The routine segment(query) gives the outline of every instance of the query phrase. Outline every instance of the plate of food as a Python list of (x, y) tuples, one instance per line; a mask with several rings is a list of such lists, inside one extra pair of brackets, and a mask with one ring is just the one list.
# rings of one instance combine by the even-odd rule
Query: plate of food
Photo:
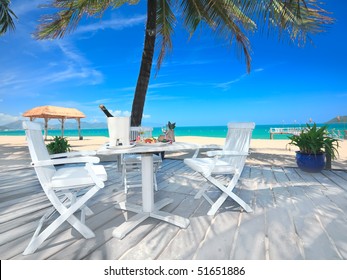
[(129, 149), (134, 147), (135, 145), (136, 147), (136, 143), (131, 143), (133, 144), (125, 145), (113, 145), (107, 144), (107, 148), (110, 149)]
[(136, 144), (140, 146), (142, 145), (151, 146), (163, 146), (168, 144), (168, 142), (158, 142), (157, 139), (153, 138), (147, 138), (140, 141), (137, 141)]
[(150, 143), (141, 142), (136, 144), (139, 146), (165, 146), (169, 143), (164, 143), (160, 142)]
[(164, 139), (162, 139), (160, 140), (157, 141), (163, 143), (168, 144), (172, 144), (172, 140)]

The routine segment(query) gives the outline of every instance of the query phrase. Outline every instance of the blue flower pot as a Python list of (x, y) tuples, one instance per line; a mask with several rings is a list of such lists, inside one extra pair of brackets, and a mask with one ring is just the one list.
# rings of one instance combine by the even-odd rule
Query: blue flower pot
[(313, 155), (315, 154), (307, 154), (299, 152), (296, 152), (296, 160), (298, 167), (302, 170), (306, 172), (314, 173), (319, 172), (323, 170), (325, 166), (325, 153), (321, 154)]

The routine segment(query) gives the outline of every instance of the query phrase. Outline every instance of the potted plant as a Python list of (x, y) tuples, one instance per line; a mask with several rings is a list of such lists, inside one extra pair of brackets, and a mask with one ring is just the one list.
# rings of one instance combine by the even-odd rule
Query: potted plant
[(49, 154), (53, 154), (64, 153), (69, 152), (71, 147), (66, 138), (59, 136), (55, 136), (53, 140), (53, 141), (46, 145)]
[(299, 168), (304, 171), (309, 172), (319, 172), (325, 167), (326, 161), (326, 156), (334, 160), (338, 154), (337, 148), (339, 147), (338, 139), (334, 139), (328, 135), (327, 125), (319, 128), (315, 123), (311, 126), (306, 123), (306, 128), (298, 135), (293, 135), (288, 138), (292, 141), (288, 144), (297, 146), (300, 150), (296, 152), (296, 161)]
[(171, 142), (175, 142), (175, 137), (174, 130), (176, 126), (176, 123), (172, 123), (169, 121), (167, 125), (168, 130), (167, 131), (166, 135), (168, 140), (173, 141)]

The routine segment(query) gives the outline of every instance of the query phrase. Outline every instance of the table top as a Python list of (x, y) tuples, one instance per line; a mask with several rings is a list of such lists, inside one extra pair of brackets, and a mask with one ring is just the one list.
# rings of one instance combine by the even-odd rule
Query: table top
[(105, 143), (97, 152), (99, 154), (109, 155), (112, 154), (118, 154), (137, 153), (141, 154), (142, 153), (153, 153), (167, 151), (173, 151), (190, 150), (199, 149), (201, 146), (197, 144), (181, 142), (173, 142), (172, 144), (168, 143), (143, 144), (136, 144), (132, 147), (131, 145), (126, 147), (120, 146), (109, 146), (109, 143)]

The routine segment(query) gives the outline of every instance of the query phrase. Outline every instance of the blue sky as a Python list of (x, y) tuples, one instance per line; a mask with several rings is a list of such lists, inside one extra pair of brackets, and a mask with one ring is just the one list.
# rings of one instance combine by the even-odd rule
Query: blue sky
[[(173, 50), (166, 58), (157, 76), (153, 70), (144, 110), (143, 125), (161, 126), (169, 121), (176, 122), (177, 126), (224, 125), (230, 121), (253, 121), (257, 124), (304, 123), (311, 119), (317, 123), (326, 121), (339, 115), (347, 115), (347, 22), (345, 1), (324, 1), (326, 9), (332, 12), (336, 22), (324, 33), (312, 37), (314, 45), (308, 43), (304, 48), (299, 48), (285, 40), (279, 42), (277, 37), (257, 34), (250, 37), (252, 46), (252, 71), (247, 75), (244, 60), (238, 58), (234, 48), (215, 38), (211, 32), (199, 29), (190, 41), (187, 33), (178, 22), (173, 39)], [(0, 125), (20, 119), (23, 112), (36, 106), (51, 105), (76, 108), (85, 113), (87, 122), (105, 122), (105, 117), (97, 105), (102, 103), (115, 114), (126, 115), (130, 112), (141, 59), (146, 13), (146, 0), (135, 6), (126, 6), (107, 12), (102, 19), (85, 18), (75, 31), (62, 39), (50, 41), (35, 41), (32, 36), (42, 14), (49, 13), (47, 9), (37, 8), (47, 0), (36, 0), (30, 1), (12, 0), (12, 8), (19, 18), (16, 22), (16, 30), (0, 37)]]

